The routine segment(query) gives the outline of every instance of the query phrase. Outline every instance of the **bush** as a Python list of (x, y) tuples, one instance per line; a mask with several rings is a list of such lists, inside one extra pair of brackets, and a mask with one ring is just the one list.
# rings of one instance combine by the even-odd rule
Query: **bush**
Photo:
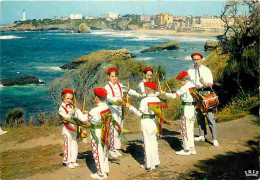
[(241, 118), (249, 114), (251, 110), (252, 109), (259, 105), (259, 98), (255, 96), (244, 96), (240, 94), (240, 95), (232, 99), (232, 101), (223, 108), (221, 112), (217, 113), (216, 112), (217, 121), (219, 122)]
[(15, 108), (6, 113), (5, 126), (13, 127), (17, 127), (22, 124), (25, 124), (25, 119), (24, 117), (25, 113), (23, 109), (19, 108)]

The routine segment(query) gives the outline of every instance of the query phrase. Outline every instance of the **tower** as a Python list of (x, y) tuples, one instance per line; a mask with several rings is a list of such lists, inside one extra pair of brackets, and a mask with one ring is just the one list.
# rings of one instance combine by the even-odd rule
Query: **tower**
[(25, 8), (23, 11), (23, 19), (21, 20), (25, 21), (26, 20), (25, 13)]

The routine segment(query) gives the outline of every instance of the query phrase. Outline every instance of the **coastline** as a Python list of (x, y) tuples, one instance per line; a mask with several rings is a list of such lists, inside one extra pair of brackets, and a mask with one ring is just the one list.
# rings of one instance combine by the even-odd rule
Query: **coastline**
[(179, 32), (171, 30), (161, 30), (145, 29), (139, 29), (137, 30), (128, 30), (127, 32), (133, 33), (146, 34), (154, 34), (169, 35), (186, 36), (215, 36), (222, 35), (222, 33), (217, 33), (201, 32)]

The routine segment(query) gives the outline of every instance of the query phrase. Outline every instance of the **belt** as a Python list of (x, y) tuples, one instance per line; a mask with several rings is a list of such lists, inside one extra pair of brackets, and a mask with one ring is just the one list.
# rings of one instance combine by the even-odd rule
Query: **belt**
[(89, 128), (94, 129), (101, 129), (101, 125), (91, 124), (91, 127)]
[(142, 114), (141, 118), (143, 119), (147, 119), (147, 118), (151, 119), (155, 118), (155, 115), (146, 114)]
[(182, 102), (182, 105), (185, 106), (185, 105), (190, 106), (195, 105), (195, 102)]

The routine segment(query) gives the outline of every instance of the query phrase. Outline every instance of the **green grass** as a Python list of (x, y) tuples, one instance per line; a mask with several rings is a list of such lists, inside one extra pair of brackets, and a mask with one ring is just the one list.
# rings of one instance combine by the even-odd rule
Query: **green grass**
[(29, 126), (23, 125), (23, 126), (16, 128), (3, 128), (9, 132), (3, 136), (1, 136), (0, 140), (0, 144), (2, 144), (6, 142), (10, 142), (15, 141), (18, 143), (22, 143), (28, 140), (35, 138), (42, 137), (46, 137), (52, 134), (55, 134), (60, 135), (61, 133), (61, 126)]

